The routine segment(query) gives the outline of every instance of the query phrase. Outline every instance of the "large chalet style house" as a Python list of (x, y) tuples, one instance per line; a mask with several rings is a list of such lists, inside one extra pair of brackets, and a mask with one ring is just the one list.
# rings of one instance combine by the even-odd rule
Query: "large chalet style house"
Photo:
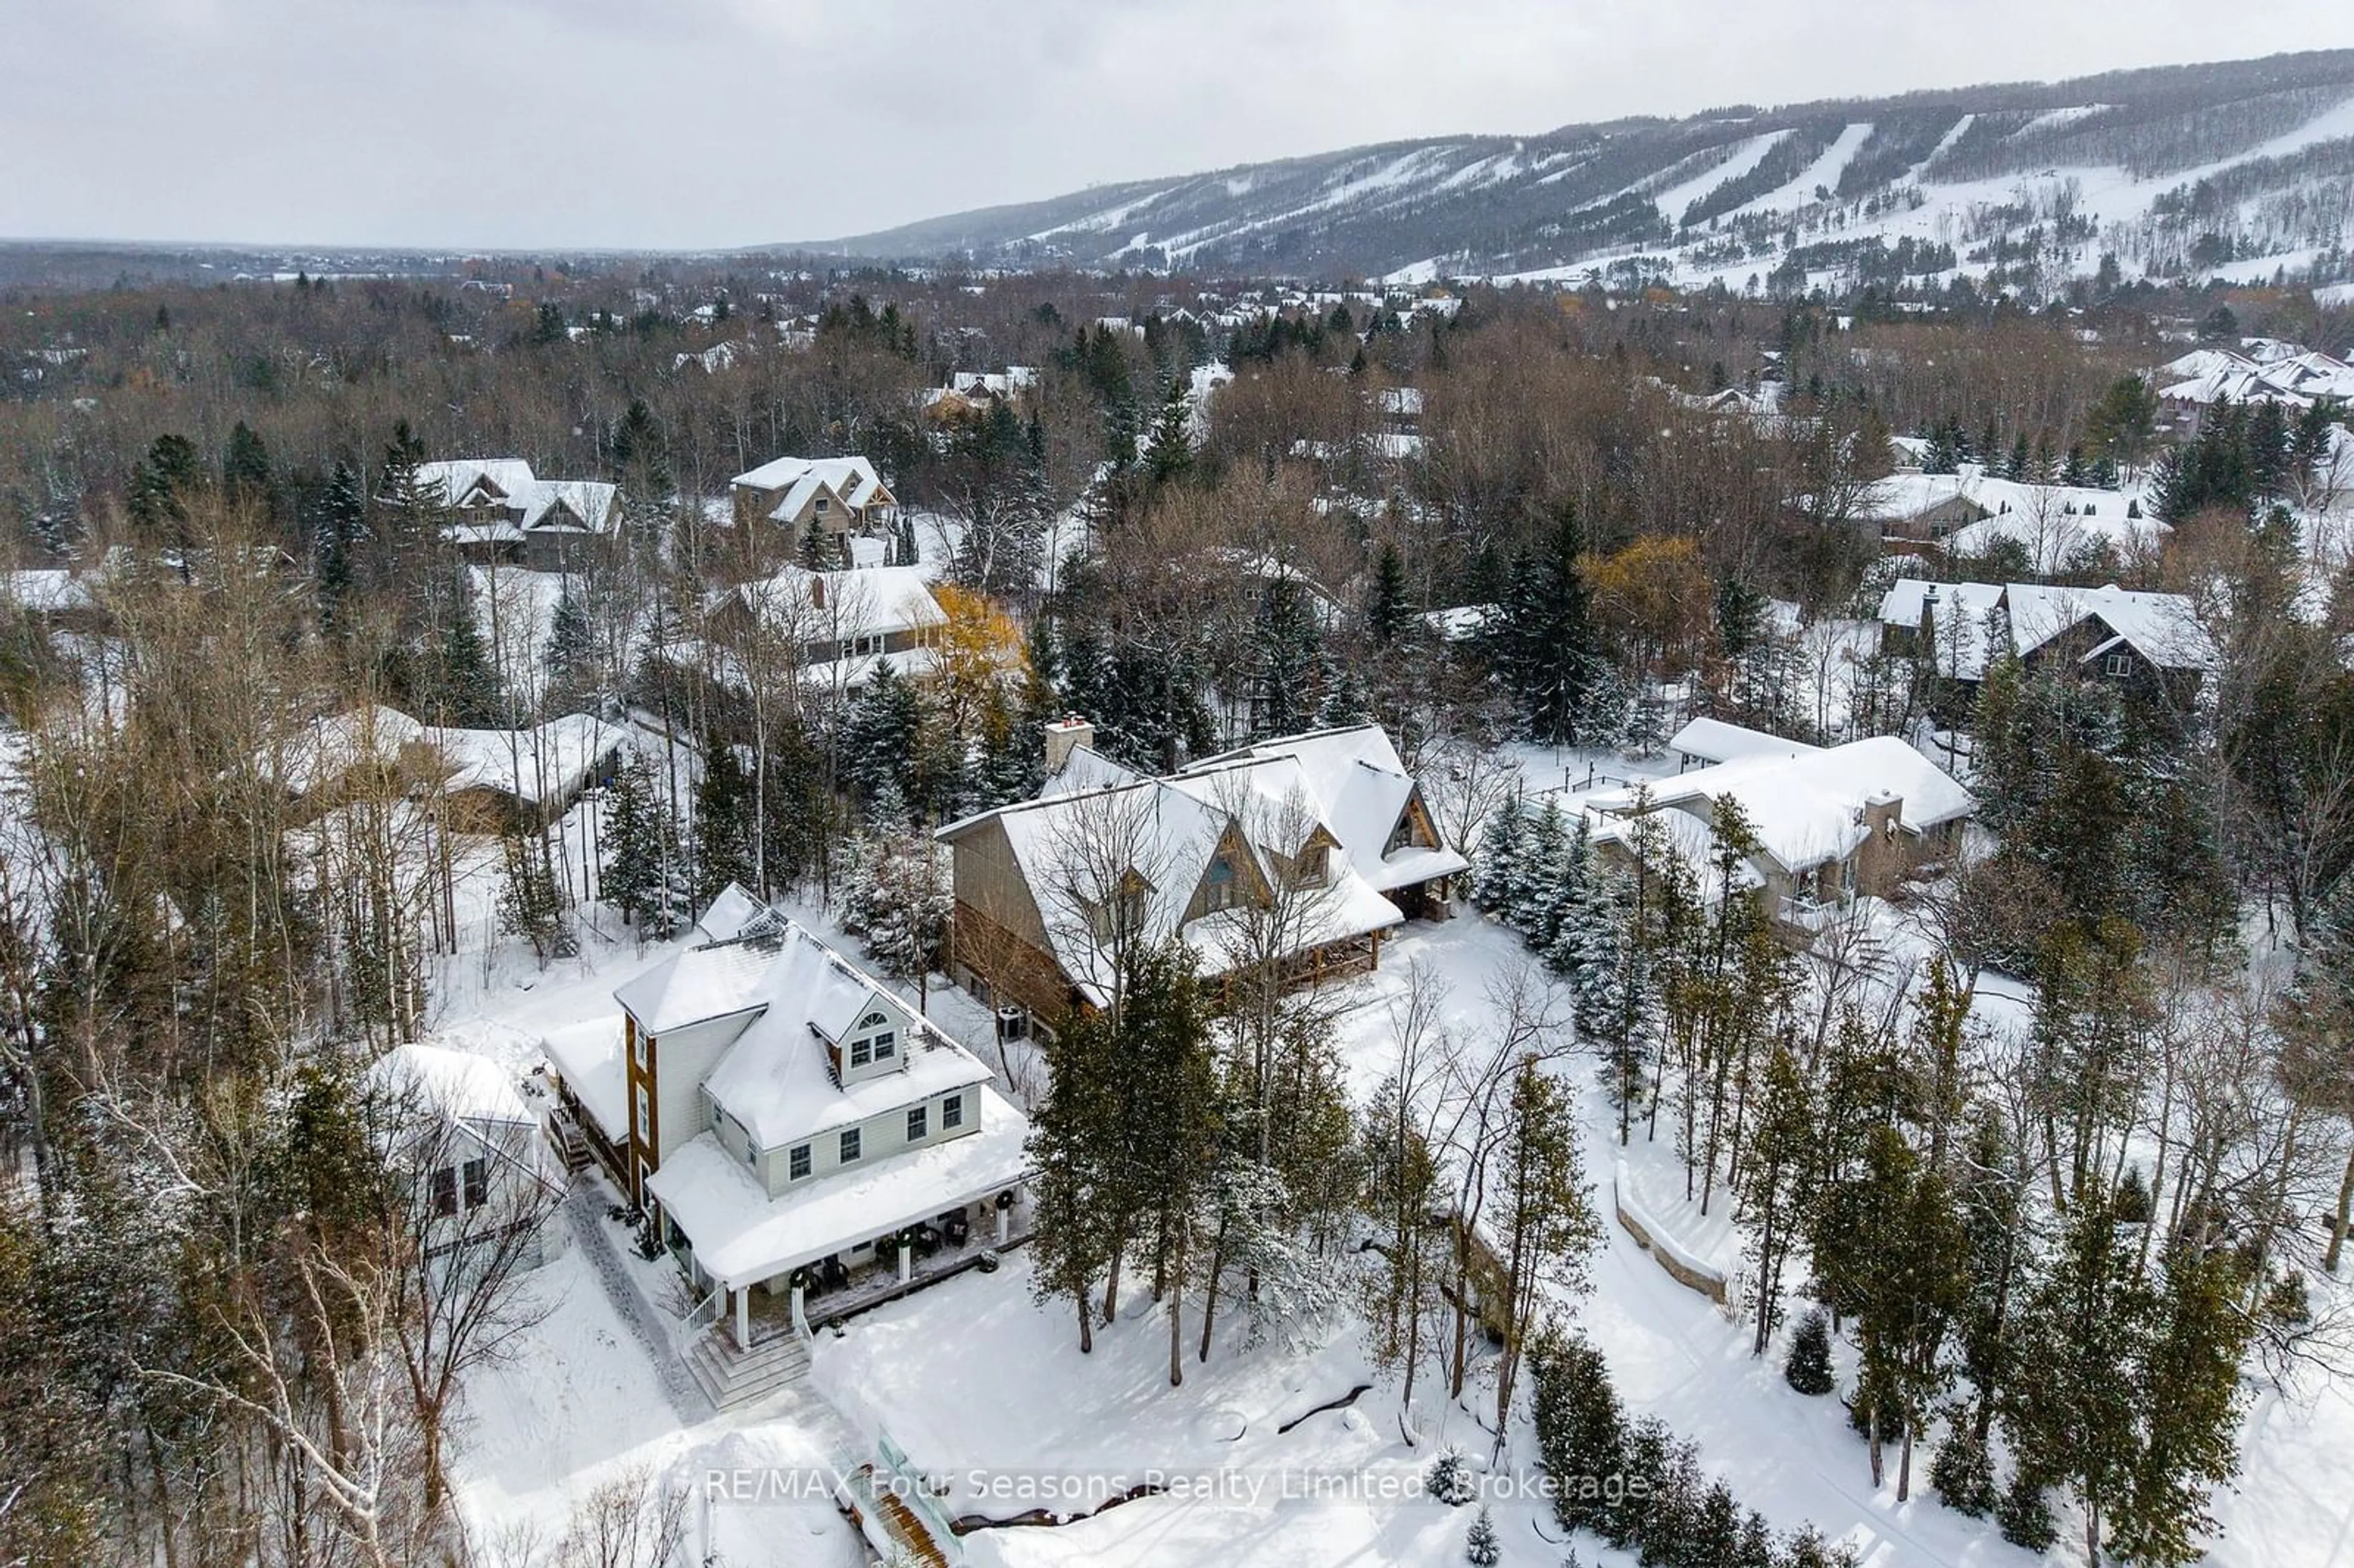
[(1053, 1026), (1075, 1010), (1104, 1005), (1113, 991), (1121, 955), (1134, 944), (1180, 938), (1213, 979), (1250, 961), (1280, 961), (1294, 982), (1308, 984), (1377, 968), (1383, 937), (1411, 916), (1445, 918), (1450, 883), (1469, 863), (1442, 839), (1416, 782), (1378, 726), (1352, 726), (1265, 741), (1158, 778), (1133, 772), (1094, 750), (1092, 726), (1076, 718), (1048, 727), (1049, 779), (1039, 799), (979, 814), (942, 829), (938, 836), (951, 846), (954, 892), (951, 974), (972, 994), (997, 1006), (1003, 1027)]
[(715, 639), (725, 647), (734, 623), (755, 620), (765, 631), (793, 641), (803, 680), (844, 691), (865, 683), (878, 662), (888, 658), (896, 674), (928, 675), (937, 665), (938, 647), (948, 620), (922, 568), (911, 566), (813, 571), (789, 564), (769, 577), (726, 589), (711, 608)]
[(779, 913), (731, 887), (697, 925), (702, 942), (663, 960), (614, 991), (625, 1015), (620, 1040), (550, 1042), (567, 1118), (595, 1119), (601, 1147), (594, 1149), (705, 1297), (712, 1322), (733, 1318), (725, 1355), (750, 1352), (764, 1338), (805, 1336), (809, 1324), (970, 1262), (1012, 1238), (1026, 1174), (1026, 1118), (990, 1085), (991, 1071), (854, 963)]
[[(1638, 787), (1609, 791), (1584, 800), (1596, 849), (1605, 861), (1630, 868), (1638, 851), (1638, 818), (1656, 813), (1659, 842), (1695, 871), (1710, 874), (1722, 846), (1716, 833), (1719, 809), (1736, 800), (1756, 840), (1739, 881), (1755, 889), (1785, 926), (1804, 928), (1860, 895), (1887, 896), (1907, 874), (1956, 851), (1963, 825), (1975, 814), (1975, 800), (1967, 789), (1902, 738), (1882, 736), (1829, 747), (1801, 747), (1752, 731), (1756, 739), (1740, 756)], [(1729, 749), (1726, 735), (1716, 733), (1711, 749)]]
[(766, 526), (794, 547), (812, 535), (823, 541), (832, 564), (852, 566), (851, 538), (886, 535), (897, 522), (898, 503), (867, 459), (861, 457), (818, 459), (782, 457), (736, 476), (731, 482), (732, 516), (737, 528), (748, 535)]
[(538, 480), (527, 461), (516, 459), (466, 459), (420, 464), (416, 473), (419, 489), (436, 497), (449, 515), (443, 534), (465, 558), (482, 563), (509, 562), (535, 570), (561, 571), (582, 568), (617, 536), (620, 519), (618, 487), (601, 482)]
[(1902, 577), (1884, 594), (1880, 611), (1884, 649), (1922, 662), (1944, 680), (1967, 690), (1981, 683), (1990, 663), (2008, 652), (2028, 668), (2062, 668), (2123, 687), (2131, 694), (2187, 706), (2218, 662), (2215, 647), (2187, 597), (2170, 594), (2024, 584), (1935, 583)]

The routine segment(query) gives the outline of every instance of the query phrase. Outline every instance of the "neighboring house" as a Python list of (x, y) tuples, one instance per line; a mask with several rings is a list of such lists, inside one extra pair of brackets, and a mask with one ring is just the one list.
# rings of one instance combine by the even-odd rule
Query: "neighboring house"
[(89, 631), (102, 630), (107, 621), (90, 582), (63, 568), (27, 568), (0, 572), (0, 596), (27, 617), (60, 630)]
[(588, 565), (593, 550), (602, 548), (618, 535), (620, 514), (618, 487), (602, 482), (539, 480), (525, 461), (514, 459), (469, 459), (419, 464), (417, 476), (420, 487), (440, 496), (453, 518), (444, 526), (444, 535), (469, 560), (514, 562), (533, 570), (564, 571)]
[(1669, 739), (1668, 747), (1679, 757), (1679, 772), (1755, 756), (1794, 756), (1820, 749), (1812, 746), (1713, 718), (1702, 717), (1690, 721)]
[(755, 618), (772, 636), (789, 639), (796, 645), (802, 679), (843, 691), (864, 683), (879, 660), (889, 658), (896, 674), (928, 674), (937, 665), (938, 645), (948, 620), (922, 568), (909, 565), (816, 572), (789, 564), (771, 577), (726, 590), (712, 606), (713, 640), (725, 648), (731, 632)]
[(1741, 884), (1755, 887), (1784, 923), (1803, 927), (1858, 895), (1886, 896), (1911, 872), (1954, 852), (1962, 825), (1975, 814), (1975, 800), (1963, 786), (1901, 738), (1882, 736), (1832, 747), (1747, 756), (1631, 789), (1586, 798), (1598, 852), (1623, 865), (1635, 854), (1634, 820), (1645, 810), (1660, 814), (1670, 849), (1696, 870), (1707, 873), (1718, 848), (1719, 808), (1737, 800), (1757, 841)]
[(524, 1247), (519, 1260), (530, 1266), (561, 1250), (565, 1228), (548, 1222), (564, 1190), (563, 1171), (553, 1161), (537, 1117), (506, 1071), (484, 1056), (438, 1046), (407, 1043), (389, 1051), (370, 1068), (365, 1084), (378, 1106), (378, 1124), (389, 1145), (383, 1152), (414, 1182), (429, 1254), (442, 1255), (513, 1237)]
[(1983, 680), (1989, 662), (2008, 652), (2031, 668), (2064, 664), (2086, 677), (2119, 683), (2138, 694), (2187, 705), (2218, 662), (2215, 648), (2187, 598), (2179, 595), (2025, 584), (1935, 583), (1900, 577), (1884, 595), (1880, 612), (1884, 649), (1925, 662), (1944, 679), (1971, 688)]
[(736, 476), (730, 485), (734, 524), (748, 533), (760, 524), (770, 524), (794, 548), (814, 531), (841, 565), (851, 565), (849, 539), (855, 535), (886, 535), (897, 520), (898, 503), (865, 457), (811, 459), (783, 457)]
[(1074, 718), (1047, 727), (1048, 781), (1040, 799), (970, 817), (939, 831), (952, 851), (954, 897), (951, 973), (971, 992), (1013, 1018), (1050, 1028), (1074, 1010), (1101, 1006), (1109, 999), (1122, 955), (1134, 945), (1178, 938), (1193, 949), (1204, 975), (1214, 979), (1260, 957), (1279, 961), (1291, 983), (1305, 985), (1377, 968), (1382, 937), (1411, 916), (1445, 918), (1449, 883), (1469, 863), (1442, 840), (1414, 779), (1378, 726), (1352, 726), (1262, 742), (1157, 779), (1134, 773), (1092, 749), (1093, 727)]
[(2354, 401), (2354, 366), (2326, 354), (2274, 340), (2244, 340), (2241, 352), (2211, 348), (2196, 349), (2159, 368), (2159, 399), (2178, 435), (2195, 438), (2209, 408), (2221, 403), (2276, 402), (2293, 415), (2322, 400)]
[(425, 727), (417, 739), (440, 758), (444, 787), (461, 831), (494, 832), (516, 824), (543, 823), (563, 814), (590, 785), (611, 775), (629, 732), (583, 713), (557, 717), (528, 729), (500, 730)]
[(2012, 481), (1988, 476), (1981, 464), (1968, 462), (1951, 474), (1900, 471), (1875, 482), (1860, 502), (1850, 521), (1857, 526), (1875, 531), (1882, 543), (1897, 553), (1983, 553), (2002, 538), (2020, 541), (2037, 571), (2057, 571), (2088, 546), (2105, 543), (2121, 551), (2154, 543), (2169, 531), (2163, 523), (2141, 516), (2137, 497), (2120, 490)]
[(973, 1262), (975, 1233), (1001, 1246), (1011, 1240), (1028, 1170), (1024, 1116), (990, 1086), (990, 1070), (855, 965), (785, 916), (731, 888), (705, 919), (726, 935), (673, 955), (620, 986), (624, 1190), (648, 1211), (658, 1234), (693, 1280), (732, 1311), (736, 1348), (748, 1351), (762, 1334), (805, 1328), (803, 1296), (821, 1292), (843, 1304), (914, 1283), (913, 1253)]

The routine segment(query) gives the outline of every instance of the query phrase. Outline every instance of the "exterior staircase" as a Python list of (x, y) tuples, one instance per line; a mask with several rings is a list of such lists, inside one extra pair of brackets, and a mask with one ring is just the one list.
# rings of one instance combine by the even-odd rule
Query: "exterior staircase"
[(696, 1339), (684, 1358), (691, 1375), (716, 1409), (725, 1410), (747, 1404), (804, 1381), (811, 1368), (807, 1347), (796, 1334), (778, 1333), (743, 1351), (737, 1346), (732, 1327), (724, 1322)]
[(870, 1544), (889, 1561), (903, 1561), (931, 1568), (953, 1568), (963, 1561), (961, 1546), (952, 1533), (942, 1536), (898, 1495), (899, 1478), (870, 1462), (845, 1469), (839, 1497), (848, 1506)]
[(568, 1176), (578, 1176), (590, 1166), (593, 1155), (584, 1133), (569, 1115), (560, 1109), (547, 1116), (545, 1125), (548, 1139)]

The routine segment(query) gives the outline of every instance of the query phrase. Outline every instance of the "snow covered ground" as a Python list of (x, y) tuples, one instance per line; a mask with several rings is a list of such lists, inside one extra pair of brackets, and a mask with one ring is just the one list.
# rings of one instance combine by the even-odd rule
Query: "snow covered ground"
[[(860, 1560), (849, 1526), (823, 1501), (776, 1496), (887, 1432), (921, 1471), (948, 1480), (947, 1512), (1008, 1520), (1044, 1501), (1076, 1522), (975, 1529), (960, 1539), (967, 1562), (1012, 1565), (1146, 1563), (1182, 1568), (1454, 1562), (1470, 1517), (1422, 1499), (1417, 1480), (1439, 1443), (1488, 1453), (1479, 1386), (1450, 1409), (1427, 1378), (1417, 1396), (1420, 1446), (1403, 1441), (1396, 1383), (1372, 1370), (1345, 1313), (1307, 1343), (1247, 1343), (1244, 1319), (1229, 1312), (1206, 1364), (1187, 1346), (1185, 1386), (1167, 1386), (1167, 1324), (1139, 1287), (1082, 1358), (1067, 1304), (1036, 1302), (1023, 1254), (993, 1274), (970, 1273), (854, 1320), (815, 1344), (811, 1381), (767, 1404), (714, 1417), (677, 1376), (656, 1307), (667, 1266), (613, 1255), (620, 1233), (591, 1197), (568, 1216), (581, 1239), (534, 1281), (555, 1307), (512, 1362), (481, 1375), (468, 1391), (459, 1451), (461, 1503), (481, 1542), (548, 1541), (597, 1487), (641, 1475), (691, 1489), (693, 1542), (737, 1564), (829, 1564)], [(1705, 1220), (1687, 1202), (1669, 1128), (1620, 1150), (1593, 1057), (1576, 1054), (1557, 1065), (1577, 1094), (1588, 1179), (1606, 1214), (1605, 1242), (1576, 1319), (1606, 1356), (1624, 1399), (1700, 1445), (1703, 1465), (1781, 1530), (1810, 1523), (1859, 1545), (1874, 1566), (2025, 1564), (2032, 1559), (1919, 1489), (1906, 1505), (1870, 1485), (1866, 1454), (1836, 1400), (1797, 1396), (1781, 1379), (1782, 1347), (1753, 1359), (1746, 1323), (1680, 1282), (1606, 1213), (1613, 1171), (1621, 1164), (1648, 1223), (1676, 1248), (1738, 1276), (1741, 1243), (1720, 1192)], [(2342, 1455), (2354, 1451), (2354, 1392), (2317, 1375), (2287, 1391), (2251, 1387), (2241, 1484), (2214, 1505), (2224, 1531), (2211, 1558), (2227, 1568), (2354, 1564), (2354, 1504), (2342, 1485)], [(590, 932), (582, 957), (539, 969), (511, 943), (453, 966), (435, 1036), (525, 1071), (550, 1033), (619, 1027), (611, 987), (670, 949), (638, 947), (615, 927), (613, 941)], [(1392, 1065), (1394, 1010), (1418, 969), (1445, 980), (1445, 1026), (1475, 1048), (1500, 1037), (1500, 992), (1528, 962), (1517, 936), (1480, 916), (1407, 928), (1353, 994), (1340, 1041), (1352, 1093), (1366, 1097)], [(1523, 759), (1534, 781), (1569, 783), (1673, 771), (1672, 759), (1532, 749)], [(1543, 1505), (1522, 1501), (1497, 1507), (1507, 1565), (1553, 1568), (1565, 1550)], [(960, 992), (934, 990), (932, 1016), (996, 1065), (988, 1013)], [(1976, 1015), (1989, 1029), (2022, 1028), (2030, 999), (2014, 982), (1985, 977)], [(1900, 965), (1921, 940), (1883, 906), (1875, 928)], [(1095, 1511), (1109, 1496), (1154, 1481), (1169, 1489)], [(1587, 1563), (1622, 1562), (1583, 1542)], [(816, 910), (794, 913), (832, 935)]]

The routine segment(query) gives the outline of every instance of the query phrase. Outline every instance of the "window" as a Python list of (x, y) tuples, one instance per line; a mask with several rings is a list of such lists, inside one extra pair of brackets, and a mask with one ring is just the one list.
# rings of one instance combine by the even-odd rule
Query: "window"
[(890, 1022), (885, 1014), (878, 1011), (868, 1012), (858, 1021), (857, 1027), (861, 1030), (868, 1030), (881, 1026)]
[(861, 1129), (854, 1128), (841, 1131), (839, 1144), (839, 1159), (843, 1164), (855, 1163), (861, 1157)]
[(743, 1139), (743, 1150), (748, 1165), (758, 1167), (760, 1152), (760, 1149), (751, 1134), (748, 1128), (738, 1122), (737, 1126)]
[(914, 1107), (907, 1111), (907, 1139), (910, 1143), (920, 1141), (928, 1136), (928, 1108), (924, 1107)]
[(648, 1067), (650, 1037), (644, 1031), (639, 1030), (633, 1022), (629, 1027), (631, 1037), (632, 1054), (636, 1065), (642, 1071)]
[(874, 1054), (874, 1042), (870, 1039), (863, 1037), (852, 1041), (850, 1048), (850, 1063), (853, 1067), (867, 1066), (871, 1062)]
[(447, 1166), (435, 1169), (430, 1177), (430, 1201), (432, 1213), (437, 1217), (451, 1217), (458, 1213), (457, 1169)]
[(822, 494), (814, 499), (813, 510), (819, 514), (825, 514), (830, 508), (830, 499)]
[(851, 653), (855, 656), (879, 655), (885, 652), (885, 637), (882, 633), (858, 635), (850, 640)]
[(877, 1061), (888, 1060), (896, 1054), (896, 1032), (887, 1030), (877, 1033), (873, 1039), (873, 1057)]
[(961, 1095), (951, 1095), (943, 1099), (941, 1106), (941, 1127), (944, 1131), (955, 1129), (962, 1125), (964, 1110)]
[(2106, 656), (2105, 667), (2106, 675), (2111, 678), (2124, 678), (2131, 673), (2132, 666), (2130, 656), (2123, 652), (2114, 652)]
[(1329, 847), (1319, 843), (1303, 850), (1293, 869), (1295, 885), (1302, 886), (1321, 886), (1326, 883), (1329, 874)]
[(652, 1122), (650, 1102), (646, 1087), (641, 1083), (635, 1089), (635, 1123), (632, 1130), (641, 1141), (651, 1143), (652, 1137)]
[(1235, 899), (1235, 875), (1234, 867), (1228, 857), (1222, 854), (1214, 858), (1205, 875), (1205, 907), (1213, 912), (1232, 908)]
[(792, 1147), (789, 1152), (788, 1179), (797, 1181), (809, 1177), (811, 1168), (811, 1147), (806, 1143)]
[(462, 1170), (464, 1207), (471, 1210), (487, 1206), (489, 1197), (488, 1161), (486, 1158), (478, 1157), (465, 1161)]

